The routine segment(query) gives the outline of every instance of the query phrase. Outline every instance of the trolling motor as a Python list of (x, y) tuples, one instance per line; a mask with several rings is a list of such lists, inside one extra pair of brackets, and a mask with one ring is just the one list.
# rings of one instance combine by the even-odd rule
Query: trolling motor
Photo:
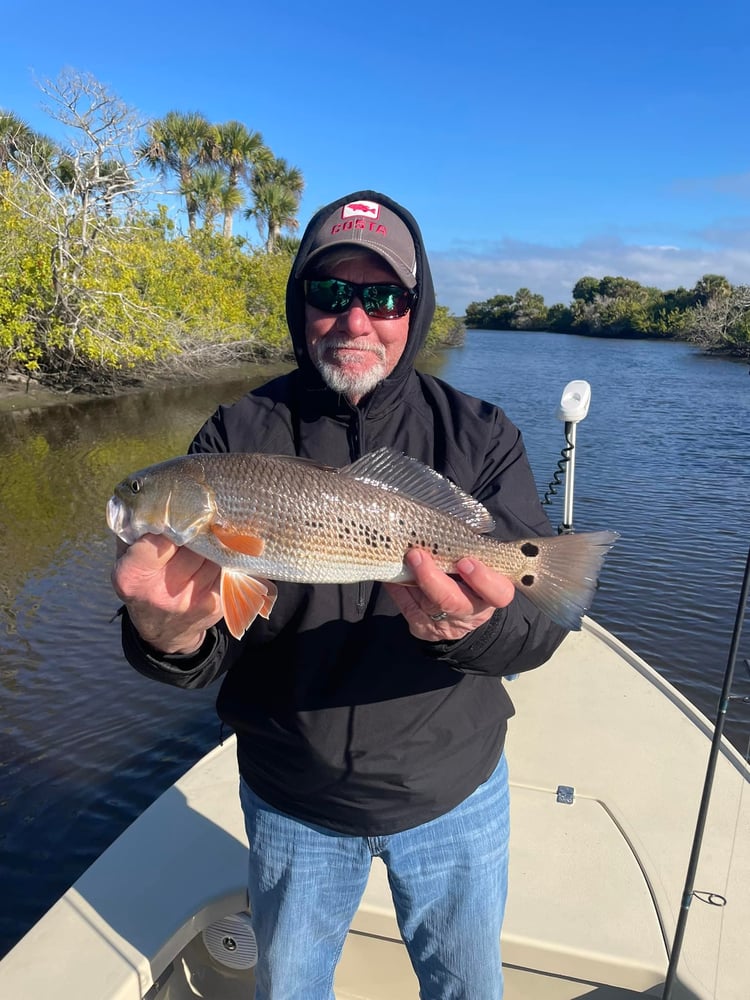
[(565, 478), (563, 523), (558, 527), (558, 534), (573, 533), (573, 504), (575, 469), (575, 445), (577, 424), (585, 418), (589, 409), (591, 398), (591, 386), (586, 380), (573, 380), (565, 386), (557, 412), (557, 417), (564, 422), (566, 446), (563, 450), (551, 483), (542, 501), (543, 504), (549, 504), (552, 496), (556, 494), (556, 486), (561, 485), (563, 474)]

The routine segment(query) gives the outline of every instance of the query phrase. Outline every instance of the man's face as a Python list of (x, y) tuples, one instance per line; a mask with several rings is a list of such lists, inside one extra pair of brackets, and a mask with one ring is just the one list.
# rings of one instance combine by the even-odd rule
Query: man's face
[[(355, 297), (344, 312), (336, 314), (325, 313), (307, 303), (305, 309), (307, 347), (311, 358), (328, 386), (344, 395), (355, 405), (394, 369), (404, 350), (408, 336), (410, 313), (394, 319), (378, 319), (367, 315), (359, 298)], [(320, 270), (315, 276), (336, 278), (361, 284), (376, 283), (399, 283), (393, 271), (377, 256), (363, 252), (352, 259), (333, 264), (323, 274)]]

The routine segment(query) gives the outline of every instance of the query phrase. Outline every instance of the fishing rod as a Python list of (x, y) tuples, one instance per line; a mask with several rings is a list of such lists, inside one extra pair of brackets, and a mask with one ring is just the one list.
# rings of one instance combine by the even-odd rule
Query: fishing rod
[(735, 665), (750, 587), (750, 552), (749, 548), (724, 678), (704, 784), (689, 863), (665, 983), (662, 1000), (669, 1000), (673, 989), (690, 907), (694, 893), (694, 883), (705, 827), (728, 704), (731, 696)]

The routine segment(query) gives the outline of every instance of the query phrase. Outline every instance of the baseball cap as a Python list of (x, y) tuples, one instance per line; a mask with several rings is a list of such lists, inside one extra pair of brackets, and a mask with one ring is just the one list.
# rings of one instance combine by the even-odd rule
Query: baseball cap
[(347, 244), (360, 246), (379, 255), (390, 265), (407, 288), (414, 289), (417, 283), (416, 273), (417, 269), (414, 241), (404, 221), (392, 210), (376, 201), (366, 200), (357, 200), (338, 207), (325, 219), (312, 241), (305, 262), (305, 271), (312, 261), (328, 250)]

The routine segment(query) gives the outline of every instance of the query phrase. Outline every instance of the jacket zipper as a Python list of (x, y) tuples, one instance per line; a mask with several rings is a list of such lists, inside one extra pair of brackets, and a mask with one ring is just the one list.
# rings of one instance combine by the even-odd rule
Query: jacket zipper
[[(354, 459), (360, 458), (364, 453), (364, 419), (361, 410), (357, 407), (355, 418), (356, 422), (354, 428), (353, 440), (352, 445), (354, 453)], [(357, 614), (360, 619), (364, 614), (366, 603), (367, 595), (365, 583), (361, 581), (357, 585), (357, 593), (355, 609)]]

